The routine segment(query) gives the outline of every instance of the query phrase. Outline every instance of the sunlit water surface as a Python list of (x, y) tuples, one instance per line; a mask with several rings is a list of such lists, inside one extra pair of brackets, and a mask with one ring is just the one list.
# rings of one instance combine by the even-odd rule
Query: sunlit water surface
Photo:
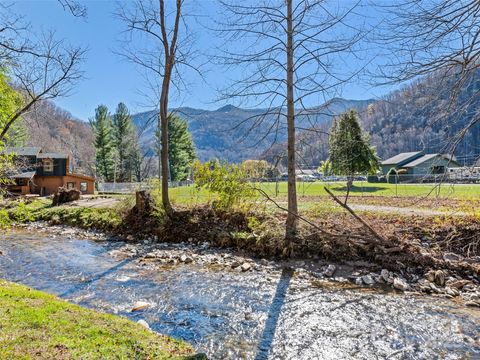
[[(244, 272), (214, 269), (196, 264), (184, 264), (159, 270), (146, 267), (131, 259), (119, 260), (111, 256), (108, 252), (124, 244), (72, 239), (18, 231), (0, 236), (0, 277), (58, 295), (75, 303), (102, 311), (111, 312), (136, 320), (144, 319), (155, 331), (188, 341), (212, 359), (463, 359), (480, 359), (480, 311), (457, 305), (452, 301), (429, 297), (418, 297), (352, 289), (330, 288), (319, 288), (299, 279), (288, 270)], [(153, 305), (142, 312), (130, 312), (135, 301), (145, 301)]]

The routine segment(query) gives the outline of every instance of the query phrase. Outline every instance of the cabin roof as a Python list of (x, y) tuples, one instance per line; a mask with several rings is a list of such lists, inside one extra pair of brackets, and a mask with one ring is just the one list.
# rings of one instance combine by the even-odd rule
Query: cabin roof
[(406, 164), (401, 167), (404, 167), (409, 168), (417, 166), (429, 160), (433, 159), (437, 157), (440, 157), (452, 163), (453, 164), (458, 165), (458, 163), (454, 160), (446, 156), (441, 154), (436, 153), (434, 154), (427, 154)]
[(35, 177), (36, 172), (34, 171), (28, 171), (30, 172), (25, 172), (17, 174), (16, 174), (9, 176), (10, 178), (15, 179), (31, 179), (34, 175)]
[(395, 165), (400, 164), (409, 160), (417, 157), (422, 154), (424, 154), (420, 151), (416, 151), (418, 152), (406, 152), (398, 154), (381, 162), (382, 165)]
[(38, 156), (39, 154), (42, 150), (42, 148), (38, 147), (8, 147), (4, 149), (3, 153), (6, 154), (14, 153), (14, 155), (23, 156)]
[(48, 158), (55, 159), (67, 159), (68, 157), (69, 156), (63, 153), (40, 153), (37, 157), (40, 159), (44, 159)]

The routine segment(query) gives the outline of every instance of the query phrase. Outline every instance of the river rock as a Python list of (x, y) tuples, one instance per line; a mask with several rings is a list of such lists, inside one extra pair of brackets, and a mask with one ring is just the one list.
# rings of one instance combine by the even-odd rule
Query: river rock
[(480, 307), (480, 302), (475, 301), (471, 300), (467, 301), (465, 303), (466, 306), (475, 307)]
[(437, 270), (435, 273), (435, 275), (434, 280), (437, 285), (443, 287), (445, 284), (445, 273), (441, 270)]
[(355, 284), (360, 286), (364, 284), (363, 283), (362, 278), (358, 277), (359, 278), (355, 278)]
[(480, 302), (480, 293), (472, 293), (468, 294), (468, 299), (472, 301)]
[(435, 285), (436, 284), (431, 282), (430, 284), (430, 288), (432, 292), (440, 294), (442, 293), (442, 289), (439, 288)]
[(459, 295), (459, 291), (455, 288), (447, 287), (445, 288), (445, 292), (449, 295), (453, 296), (454, 297)]
[(364, 275), (366, 276), (362, 276), (362, 278), (361, 278), (364, 284), (368, 285), (372, 285), (375, 284), (375, 281), (371, 275)]
[(435, 271), (432, 270), (428, 271), (425, 275), (425, 279), (426, 279), (431, 282), (434, 282), (435, 280)]
[(409, 286), (407, 282), (400, 278), (395, 278), (393, 282), (393, 287), (398, 290), (405, 291), (409, 289)]
[(191, 257), (184, 254), (182, 256), (181, 254), (180, 261), (184, 263), (189, 263), (193, 262), (193, 259)]
[(141, 319), (136, 322), (141, 325), (147, 329), (147, 330), (151, 330), (149, 325), (145, 320)]
[(466, 285), (471, 283), (471, 280), (461, 279), (459, 280), (448, 280), (446, 283), (447, 286), (460, 290)]
[(241, 270), (244, 272), (251, 270), (251, 264), (246, 262), (241, 265)]
[(152, 305), (148, 303), (143, 301), (136, 301), (131, 310), (131, 312), (133, 312), (143, 310), (151, 306)]
[(463, 257), (457, 254), (449, 252), (444, 254), (443, 257), (445, 261), (451, 261), (449, 262), (456, 261), (460, 261), (464, 258)]
[(337, 269), (335, 265), (331, 264), (329, 265), (328, 265), (324, 272), (324, 276), (325, 274), (328, 278), (329, 277), (333, 276), (336, 270)]
[(390, 274), (388, 270), (386, 269), (382, 269), (380, 275), (381, 279), (382, 278), (387, 284), (390, 277)]

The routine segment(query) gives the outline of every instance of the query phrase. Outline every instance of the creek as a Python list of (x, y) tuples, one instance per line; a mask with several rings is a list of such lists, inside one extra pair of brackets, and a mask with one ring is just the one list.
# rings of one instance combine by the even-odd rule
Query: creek
[[(433, 297), (340, 286), (321, 286), (301, 278), (288, 268), (281, 269), (261, 266), (251, 271), (240, 271), (203, 265), (195, 262), (155, 268), (146, 266), (132, 258), (120, 259), (111, 253), (125, 244), (120, 242), (86, 240), (70, 236), (52, 236), (43, 232), (16, 230), (0, 236), (0, 278), (24, 284), (40, 290), (55, 294), (69, 301), (101, 311), (114, 313), (135, 320), (144, 319), (154, 331), (185, 340), (212, 359), (437, 359), (480, 359), (480, 311), (456, 303), (452, 300)], [(137, 301), (147, 302), (151, 306), (141, 311), (130, 311)]]

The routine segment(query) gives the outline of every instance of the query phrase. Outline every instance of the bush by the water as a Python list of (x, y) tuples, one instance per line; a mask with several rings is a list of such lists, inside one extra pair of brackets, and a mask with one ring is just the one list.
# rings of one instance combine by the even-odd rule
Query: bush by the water
[(247, 180), (248, 176), (242, 167), (234, 164), (230, 164), (226, 162), (222, 163), (215, 161), (209, 161), (202, 164), (197, 160), (193, 166), (194, 177), (196, 186), (207, 190), (215, 195), (215, 199), (212, 204), (214, 208), (225, 211), (235, 209), (248, 210), (258, 196), (257, 192)]

